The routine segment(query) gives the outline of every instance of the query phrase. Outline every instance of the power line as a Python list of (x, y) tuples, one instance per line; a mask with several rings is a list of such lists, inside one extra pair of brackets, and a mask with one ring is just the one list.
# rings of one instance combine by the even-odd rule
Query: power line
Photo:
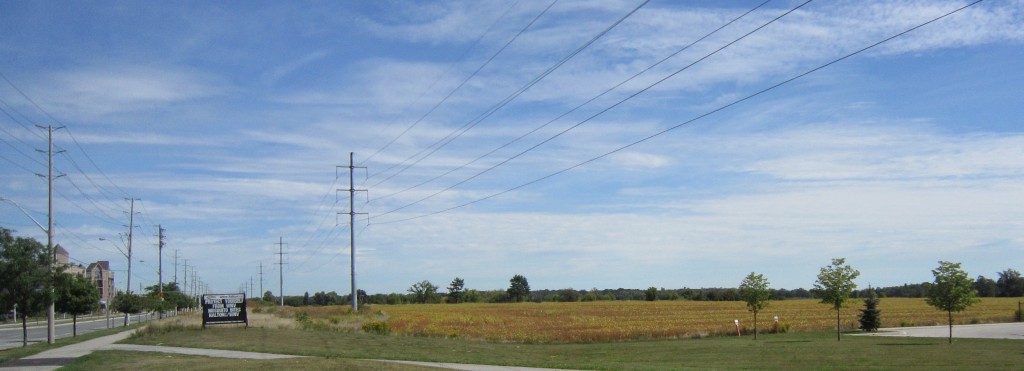
[[(814, 0), (808, 0), (800, 4), (713, 51), (647, 86), (629, 95), (615, 103), (570, 126), (522, 151), (448, 187), (413, 202), (377, 215), (384, 215), (396, 212), (420, 203), (468, 182), (505, 164), (561, 136), (643, 93), (699, 63), (735, 44), (797, 10)], [(726, 26), (722, 26), (689, 45), (694, 45)]]
[[(464, 168), (505, 148), (540, 130), (602, 97), (663, 63), (718, 32), (767, 4), (772, 0), (767, 0), (694, 41), (680, 48), (651, 65), (626, 79), (612, 86), (601, 93), (595, 96), (537, 127), (504, 144), (499, 146), (484, 154), (470, 161), (449, 170), (441, 174), (417, 184), (387, 195), (374, 198), (374, 202), (400, 194), (427, 184)], [(572, 131), (578, 125), (568, 128)]]
[[(501, 53), (505, 50), (527, 30), (543, 16), (550, 9), (556, 4), (558, 0), (553, 0), (545, 9), (536, 16), (515, 35), (509, 40), (484, 63), (465, 79), (443, 99), (433, 107), (411, 126), (414, 126), (420, 122), (428, 115), (432, 112), (458, 90), (490, 63)], [(418, 156), (441, 141), (439, 141), (425, 148), (419, 152), (402, 161), (387, 168), (378, 174), (384, 173), (396, 167), (404, 164), (408, 161)], [(396, 136), (395, 140), (399, 139)], [(390, 178), (389, 176), (385, 181)]]
[(739, 99), (733, 101), (683, 122), (600, 155), (547, 175), (499, 192), (465, 203), (442, 210), (409, 218), (375, 223), (376, 224), (386, 224), (402, 222), (440, 214), (467, 206), (505, 194), (539, 182), (593, 162), (687, 125), (701, 119), (746, 101), (794, 81), (856, 55), (942, 19), (982, 2), (984, 0), (978, 0), (961, 7), (865, 47), (782, 81)]
[(566, 63), (642, 8), (650, 1), (646, 0), (634, 8), (598, 33), (556, 63), (495, 105), (490, 108), (477, 117), (450, 134), (445, 138), (435, 144), (441, 143), (428, 153), (400, 170), (394, 174), (381, 181), (373, 185), (376, 186), (390, 179), (422, 161), (453, 141), (488, 118), (499, 110), (507, 105)]
[[(464, 82), (447, 95), (424, 115), (410, 125), (398, 135), (392, 139), (359, 164), (362, 165), (369, 161), (392, 144), (403, 136), (410, 130), (417, 125), (428, 115), (435, 109), (442, 104), (457, 90), (465, 84)], [(472, 50), (495, 28), (498, 23), (505, 18), (518, 3), (518, 1), (514, 1), (496, 20), (467, 48), (463, 52), (459, 57), (454, 60), (458, 61), (464, 59), (468, 54)], [(442, 73), (425, 89), (420, 94), (417, 98), (404, 109), (397, 117), (400, 117), (421, 99), (446, 75), (456, 67), (454, 61), (446, 71)], [(490, 63), (489, 59), (486, 63)]]

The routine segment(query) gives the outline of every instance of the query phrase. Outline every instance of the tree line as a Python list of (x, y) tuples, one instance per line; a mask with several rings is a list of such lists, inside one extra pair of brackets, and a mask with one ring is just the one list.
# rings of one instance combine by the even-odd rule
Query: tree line
[[(465, 279), (455, 277), (445, 290), (427, 280), (414, 283), (404, 293), (368, 294), (362, 290), (358, 290), (360, 303), (388, 305), (403, 304), (475, 303), (544, 302), (634, 301), (679, 300), (704, 301), (743, 301), (743, 289), (735, 287), (691, 288), (671, 289), (652, 287), (645, 289), (624, 288), (579, 290), (571, 288), (530, 290), (528, 280), (523, 275), (515, 275), (510, 279), (509, 288), (502, 290), (485, 290), (465, 289)], [(1024, 297), (1024, 278), (1015, 269), (1007, 269), (997, 273), (998, 279), (994, 280), (981, 276), (971, 282), (978, 297)], [(877, 287), (866, 289), (854, 289), (849, 293), (851, 298), (887, 297), (926, 298), (933, 282), (924, 282), (890, 287)], [(285, 296), (284, 305), (294, 306), (322, 305), (349, 305), (350, 295), (331, 292), (306, 293), (302, 296)], [(813, 289), (777, 289), (767, 288), (768, 300), (807, 299), (816, 298)], [(269, 302), (277, 302), (271, 291), (266, 291), (264, 299)]]
[[(51, 253), (46, 246), (32, 238), (15, 237), (11, 230), (0, 227), (0, 284), (0, 308), (5, 313), (16, 311), (22, 324), (23, 346), (27, 346), (27, 322), (29, 317), (43, 314), (52, 303), (56, 312), (73, 315), (73, 336), (77, 336), (77, 317), (100, 310), (100, 294), (96, 285), (84, 276), (65, 272), (65, 267), (54, 264)], [(176, 308), (180, 309), (194, 306), (194, 301), (179, 291), (175, 282), (164, 285), (162, 300), (156, 285), (147, 288), (144, 295), (117, 293), (111, 304), (113, 309), (123, 313), (137, 313), (147, 310), (159, 311)]]

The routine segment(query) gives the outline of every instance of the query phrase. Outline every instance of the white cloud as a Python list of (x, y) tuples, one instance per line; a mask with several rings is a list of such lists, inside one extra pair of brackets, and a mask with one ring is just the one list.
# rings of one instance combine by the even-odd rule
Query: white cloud
[(225, 89), (215, 76), (189, 71), (174, 67), (169, 68), (135, 65), (121, 65), (119, 66), (87, 67), (56, 73), (47, 78), (49, 84), (59, 88), (55, 90), (46, 89), (42, 86), (33, 86), (32, 91), (48, 91), (52, 93), (38, 94), (48, 107), (54, 107), (60, 116), (94, 118), (116, 113), (147, 111), (174, 103), (205, 98), (223, 93)]

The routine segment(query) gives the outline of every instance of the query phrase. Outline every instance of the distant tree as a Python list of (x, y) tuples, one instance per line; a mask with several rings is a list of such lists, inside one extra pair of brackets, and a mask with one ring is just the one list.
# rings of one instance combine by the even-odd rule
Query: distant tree
[(975, 281), (973, 285), (979, 297), (995, 297), (999, 295), (999, 287), (996, 281), (986, 277), (979, 275)]
[(144, 301), (141, 295), (123, 293), (125, 292), (120, 292), (115, 295), (113, 307), (118, 312), (129, 314), (136, 314), (141, 312), (144, 308)]
[(645, 300), (648, 301), (656, 301), (657, 299), (658, 290), (657, 288), (652, 286), (652, 287), (647, 288), (644, 293)]
[(464, 292), (463, 298), (463, 302), (470, 303), (478, 303), (483, 301), (483, 296), (480, 291), (473, 289), (469, 289)]
[(99, 291), (93, 282), (81, 275), (63, 272), (56, 275), (54, 287), (55, 295), (55, 310), (59, 312), (70, 314), (73, 316), (73, 337), (77, 336), (77, 316), (91, 312), (99, 307)]
[(262, 300), (265, 302), (274, 303), (276, 302), (276, 299), (273, 294), (270, 290), (268, 290), (264, 292), (262, 296)]
[(880, 300), (874, 290), (869, 287), (867, 297), (864, 301), (865, 308), (861, 310), (861, 314), (859, 320), (860, 324), (859, 328), (867, 332), (873, 332), (878, 330), (881, 326), (880, 310), (877, 308)]
[(461, 278), (455, 277), (448, 287), (448, 303), (462, 303), (464, 300), (464, 280)]
[(407, 290), (411, 295), (414, 303), (419, 303), (423, 304), (433, 302), (437, 292), (438, 287), (426, 280), (414, 284)]
[(836, 312), (836, 319), (837, 341), (841, 341), (840, 314), (840, 310), (852, 292), (856, 289), (856, 284), (852, 281), (857, 278), (860, 272), (845, 264), (845, 258), (834, 258), (831, 265), (821, 268), (817, 280), (814, 285), (813, 291), (823, 304), (830, 304)]
[(558, 291), (557, 296), (557, 301), (562, 302), (575, 302), (580, 301), (581, 296), (580, 292), (574, 289), (570, 288), (566, 288)]
[(1018, 271), (1012, 269), (1008, 269), (1002, 272), (999, 272), (999, 277), (997, 280), (997, 285), (1000, 291), (999, 296), (1004, 297), (1017, 297), (1024, 296), (1024, 279)]
[(52, 283), (53, 276), (48, 269), (50, 260), (46, 247), (33, 239), (28, 238), (14, 237), (10, 229), (0, 228), (0, 284), (0, 302), (16, 305), (22, 320), (23, 346), (27, 346), (27, 320), (28, 316), (41, 312), (50, 304), (52, 297), (49, 288)]
[(311, 305), (311, 301), (310, 296), (308, 292), (304, 292), (304, 295), (302, 299), (302, 306), (307, 306)]
[(739, 286), (739, 294), (743, 301), (745, 301), (748, 308), (754, 315), (754, 338), (756, 341), (757, 333), (757, 315), (761, 309), (765, 308), (768, 304), (771, 293), (768, 280), (762, 275), (752, 272), (742, 280)]
[(530, 288), (527, 280), (524, 276), (517, 274), (510, 279), (510, 286), (507, 291), (509, 301), (516, 302), (521, 302), (529, 300)]
[(322, 292), (316, 292), (312, 297), (312, 304), (319, 306), (331, 305), (329, 298), (326, 293)]
[[(357, 300), (358, 298), (357, 304), (361, 309), (364, 305), (369, 304), (369, 296), (365, 291), (361, 289), (357, 289), (356, 294), (357, 292)], [(351, 293), (344, 298), (340, 298), (342, 297), (337, 298), (337, 302), (340, 303), (344, 302), (346, 304), (351, 305)]]
[(952, 343), (952, 332), (953, 324), (952, 313), (965, 310), (977, 301), (976, 293), (973, 287), (973, 282), (965, 271), (961, 270), (961, 264), (944, 261), (939, 261), (939, 267), (931, 271), (935, 278), (934, 283), (930, 288), (926, 302), (939, 310), (947, 311), (949, 327), (949, 343)]

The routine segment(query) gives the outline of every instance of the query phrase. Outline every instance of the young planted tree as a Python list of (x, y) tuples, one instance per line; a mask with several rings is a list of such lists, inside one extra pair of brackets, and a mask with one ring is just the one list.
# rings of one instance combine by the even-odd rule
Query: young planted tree
[(930, 286), (926, 302), (940, 310), (947, 311), (949, 328), (949, 342), (951, 345), (953, 325), (952, 313), (965, 310), (977, 301), (976, 292), (973, 286), (973, 280), (960, 268), (961, 264), (943, 261), (939, 261), (939, 267), (931, 271), (935, 278), (934, 284)]
[(749, 310), (754, 313), (754, 338), (756, 341), (757, 335), (757, 315), (761, 309), (765, 308), (768, 304), (771, 294), (768, 281), (763, 275), (752, 272), (740, 283), (739, 290), (739, 294), (746, 303)]
[(530, 288), (527, 280), (525, 276), (516, 274), (510, 280), (510, 286), (507, 290), (508, 297), (511, 302), (520, 302), (529, 300)]
[(820, 298), (822, 304), (830, 304), (836, 312), (837, 320), (836, 324), (837, 334), (837, 341), (841, 340), (840, 310), (852, 292), (856, 289), (856, 284), (852, 281), (857, 278), (860, 272), (845, 264), (845, 258), (834, 258), (830, 266), (822, 267), (812, 290), (816, 297)]
[(73, 318), (73, 337), (77, 336), (77, 316), (91, 312), (99, 307), (99, 291), (92, 281), (80, 275), (63, 272), (56, 275), (54, 287), (55, 293), (55, 310), (64, 313), (72, 314)]
[[(126, 293), (122, 292), (118, 292), (113, 299), (113, 307), (116, 311), (127, 314), (136, 314), (141, 312), (144, 308), (144, 301), (143, 297), (139, 295)], [(124, 326), (128, 325), (127, 317)]]
[(880, 300), (874, 290), (869, 287), (869, 296), (864, 300), (865, 308), (861, 310), (861, 314), (859, 320), (860, 324), (859, 328), (867, 332), (872, 332), (877, 331), (877, 329), (881, 327), (880, 310), (877, 308)]

